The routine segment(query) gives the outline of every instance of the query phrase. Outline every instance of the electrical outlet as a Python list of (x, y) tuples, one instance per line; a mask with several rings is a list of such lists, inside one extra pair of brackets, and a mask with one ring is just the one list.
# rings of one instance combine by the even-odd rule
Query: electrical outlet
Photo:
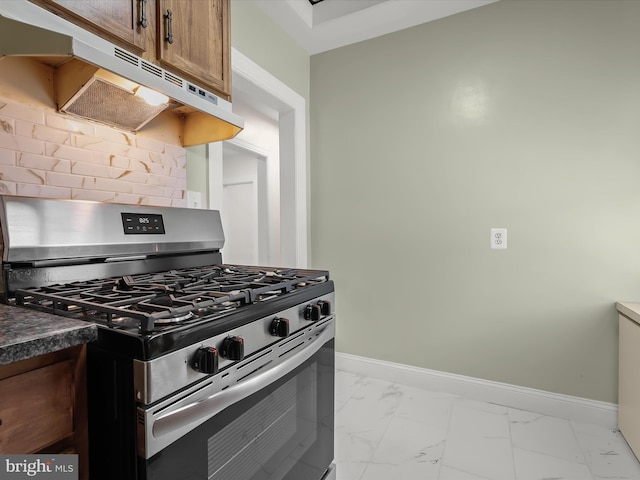
[(190, 208), (194, 208), (198, 209), (202, 208), (202, 196), (201, 192), (195, 191), (187, 191), (187, 207)]
[(491, 228), (490, 237), (490, 243), (491, 249), (507, 249), (507, 228)]

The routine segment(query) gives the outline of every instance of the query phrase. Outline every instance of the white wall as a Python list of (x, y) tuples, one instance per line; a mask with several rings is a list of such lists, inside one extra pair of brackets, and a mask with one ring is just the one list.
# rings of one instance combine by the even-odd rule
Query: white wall
[(254, 146), (265, 156), (264, 165), (266, 169), (266, 205), (260, 205), (263, 215), (263, 219), (262, 228), (266, 229), (266, 238), (267, 244), (262, 248), (268, 252), (265, 261), (272, 265), (281, 265), (280, 236), (280, 148), (279, 125), (276, 117), (278, 112), (271, 112), (266, 107), (262, 113), (236, 97), (234, 104), (234, 112), (243, 117), (245, 124), (245, 128), (236, 138), (250, 146)]
[(211, 198), (211, 202), (203, 200), (203, 205), (220, 210), (226, 238), (223, 256), (225, 262), (249, 264), (281, 265), (280, 222), (280, 157), (278, 113), (258, 104), (249, 105), (244, 101), (242, 92), (234, 92), (233, 111), (244, 119), (244, 130), (231, 141), (214, 144), (187, 148), (188, 173), (187, 190), (200, 192), (203, 199)]
[[(375, 39), (311, 57), (311, 175), (312, 265), (329, 269), (336, 283), (338, 319), (337, 347), (341, 352), (615, 403), (617, 398), (617, 331), (615, 301), (640, 298), (640, 106), (640, 2), (617, 0), (504, 1)], [(508, 228), (508, 250), (489, 249), (491, 227)]]

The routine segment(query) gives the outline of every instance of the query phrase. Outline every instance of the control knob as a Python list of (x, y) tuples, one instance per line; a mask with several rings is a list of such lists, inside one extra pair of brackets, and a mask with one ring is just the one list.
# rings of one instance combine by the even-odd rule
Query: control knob
[(319, 300), (316, 304), (311, 304), (306, 306), (303, 315), (306, 320), (314, 321), (319, 321), (322, 316), (326, 316), (331, 314), (331, 302), (323, 300)]
[(331, 301), (322, 300), (318, 302), (319, 307), (320, 305), (322, 315), (326, 316), (331, 314)]
[(322, 313), (321, 306), (317, 304), (310, 304), (305, 307), (303, 315), (305, 320), (313, 321), (315, 322), (320, 320)]
[(289, 334), (289, 320), (282, 318), (277, 317), (272, 320), (270, 326), (269, 331), (272, 336), (279, 337), (287, 337)]
[(218, 370), (218, 351), (212, 347), (200, 347), (195, 353), (192, 358), (192, 362), (191, 364), (193, 369), (199, 372), (209, 374), (215, 374)]
[(241, 361), (244, 357), (244, 339), (240, 337), (236, 336), (230, 336), (225, 338), (220, 346), (219, 350), (221, 355), (226, 358), (230, 360)]

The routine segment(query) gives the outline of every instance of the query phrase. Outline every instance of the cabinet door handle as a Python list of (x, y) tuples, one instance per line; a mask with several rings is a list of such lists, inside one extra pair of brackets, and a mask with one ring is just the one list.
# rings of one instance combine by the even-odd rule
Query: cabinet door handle
[(146, 12), (147, 0), (139, 0), (140, 12), (140, 18), (139, 23), (143, 28), (147, 28), (148, 23), (147, 22), (147, 16)]
[(166, 40), (169, 44), (173, 44), (174, 40), (173, 41), (172, 24), (172, 12), (169, 8), (165, 16), (167, 23), (167, 31)]

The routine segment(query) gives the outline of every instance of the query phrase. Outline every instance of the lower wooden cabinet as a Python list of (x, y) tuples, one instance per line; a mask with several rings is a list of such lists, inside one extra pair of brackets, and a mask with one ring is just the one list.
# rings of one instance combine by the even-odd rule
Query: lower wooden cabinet
[(618, 407), (618, 427), (636, 456), (640, 460), (640, 385), (637, 372), (640, 359), (640, 325), (623, 315), (619, 315), (619, 384)]
[(7, 365), (0, 366), (0, 454), (60, 453), (77, 453), (79, 457), (79, 479), (88, 479), (88, 430), (86, 404), (86, 346), (79, 346), (57, 352), (20, 361)]

